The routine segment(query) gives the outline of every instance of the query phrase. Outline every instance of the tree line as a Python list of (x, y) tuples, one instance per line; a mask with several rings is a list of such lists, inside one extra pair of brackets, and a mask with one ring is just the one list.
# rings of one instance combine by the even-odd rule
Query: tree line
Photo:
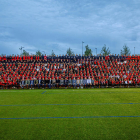
[[(105, 44), (104, 45), (101, 50), (100, 54), (104, 56), (110, 55), (111, 54), (111, 50), (110, 52), (109, 47), (107, 48)], [(130, 55), (130, 51), (129, 47), (125, 44), (120, 52), (120, 55)], [(86, 44), (85, 49), (84, 55), (87, 56), (91, 56), (93, 51), (90, 49), (88, 45), (87, 46)], [(68, 48), (66, 52), (67, 55), (70, 56), (74, 55), (74, 53), (71, 48)], [(30, 53), (25, 50), (23, 50), (22, 55), (24, 56), (28, 56), (29, 54)], [(40, 56), (44, 54), (42, 53), (40, 53), (42, 52), (38, 50), (35, 55)], [(55, 54), (53, 50), (52, 51), (51, 56), (55, 56)]]

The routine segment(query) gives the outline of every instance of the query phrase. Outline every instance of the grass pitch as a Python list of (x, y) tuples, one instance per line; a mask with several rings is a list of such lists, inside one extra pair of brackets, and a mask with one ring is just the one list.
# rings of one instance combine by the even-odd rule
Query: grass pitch
[(127, 89), (63, 89), (57, 89), (50, 90), (46, 89), (42, 90), (0, 90), (0, 140), (65, 140), (91, 140), (95, 139), (100, 140), (100, 139), (107, 140), (140, 140), (140, 89), (134, 88), (136, 89), (129, 88)]

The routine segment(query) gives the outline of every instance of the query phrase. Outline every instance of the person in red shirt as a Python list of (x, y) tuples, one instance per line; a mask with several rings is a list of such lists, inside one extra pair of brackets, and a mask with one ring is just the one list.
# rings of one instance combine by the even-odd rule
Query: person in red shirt
[(3, 84), (1, 79), (0, 82), (0, 89), (3, 89)]
[(24, 62), (25, 60), (25, 56), (24, 55), (22, 59), (23, 59)]
[(7, 58), (6, 59), (6, 55), (2, 57), (2, 59), (5, 63), (6, 62)]
[(14, 59), (15, 62), (17, 60), (17, 56), (15, 54)]
[(13, 80), (11, 78), (8, 82), (8, 88), (11, 89), (13, 85)]
[(39, 54), (37, 57), (37, 60), (40, 60)]
[(45, 53), (44, 60), (47, 60), (47, 57)]
[(36, 62), (38, 60), (38, 56), (36, 54), (35, 58)]
[(30, 61), (30, 56), (29, 57), (28, 55), (27, 60)]
[(105, 83), (106, 89), (108, 86), (108, 80), (109, 79), (105, 78)]
[(17, 55), (16, 59), (18, 62), (19, 58), (19, 55)]
[(33, 60), (33, 56), (31, 54), (30, 59), (32, 62)]
[(20, 63), (22, 60), (22, 56), (19, 57)]

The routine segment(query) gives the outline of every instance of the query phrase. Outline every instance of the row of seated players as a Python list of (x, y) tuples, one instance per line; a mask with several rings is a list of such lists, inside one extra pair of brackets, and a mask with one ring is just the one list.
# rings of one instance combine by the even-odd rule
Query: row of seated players
[(80, 77), (75, 78), (75, 76), (72, 80), (72, 78), (61, 78), (60, 80), (58, 76), (55, 80), (55, 78), (46, 79), (42, 78), (36, 79), (38, 78), (34, 78), (23, 80), (25, 79), (20, 80), (20, 78), (15, 82), (9, 81), (9, 83), (5, 85), (4, 81), (0, 81), (0, 86), (1, 88), (5, 87), (10, 88), (14, 87), (18, 87), (25, 88), (23, 87), (30, 88), (37, 88), (35, 87), (41, 88), (39, 87), (46, 88), (58, 88), (62, 86), (66, 87), (70, 87), (72, 86), (74, 88), (79, 87), (83, 87), (85, 88), (90, 87), (90, 88), (95, 86), (97, 87), (104, 86), (108, 87), (109, 86), (113, 86), (111, 87), (125, 85), (125, 86), (129, 85), (131, 86), (131, 85), (135, 86), (136, 85), (140, 85), (140, 79), (138, 79), (134, 78), (133, 80), (129, 80), (122, 78), (123, 79), (115, 78), (103, 79), (95, 80), (94, 78), (86, 77), (83, 80), (83, 77), (80, 78)]
[(52, 61), (50, 62), (54, 61), (56, 62), (60, 61), (59, 62), (64, 60), (69, 62), (69, 61), (73, 60), (72, 61), (76, 62), (81, 59), (87, 59), (91, 60), (89, 59), (94, 60), (103, 59), (107, 60), (118, 59), (122, 60), (126, 59), (128, 60), (133, 59), (133, 60), (137, 59), (135, 60), (140, 60), (140, 56), (139, 55), (131, 56), (121, 56), (114, 54), (116, 55), (101, 56), (102, 55), (98, 56), (93, 55), (89, 56), (74, 55), (72, 56), (64, 55), (60, 56), (62, 55), (58, 56), (59, 55), (55, 56), (48, 56), (44, 55), (40, 56), (33, 55), (27, 56), (22, 56), (16, 55), (18, 56), (0, 56), (0, 62), (15, 62), (17, 61), (22, 62), (20, 61), (25, 62), (31, 61), (29, 62), (36, 61), (40, 61), (45, 60), (45, 62)]

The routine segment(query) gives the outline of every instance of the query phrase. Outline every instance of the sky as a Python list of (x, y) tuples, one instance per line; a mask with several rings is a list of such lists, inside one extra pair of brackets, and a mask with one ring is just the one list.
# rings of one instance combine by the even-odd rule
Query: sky
[(0, 55), (3, 54), (9, 55), (16, 54), (21, 54), (21, 50), (19, 48), (22, 46), (24, 50), (25, 50), (31, 54), (35, 54), (39, 50), (47, 55), (51, 55), (52, 51), (57, 55), (65, 55), (68, 48), (71, 48), (75, 54), (82, 54), (82, 40), (83, 42), (83, 51), (85, 51), (85, 47), (87, 44), (95, 56), (97, 47), (97, 54), (99, 54), (104, 44), (108, 47), (112, 54), (119, 54), (125, 43), (130, 49), (132, 55), (135, 49), (135, 54), (140, 54), (140, 0), (87, 0), (0, 0)]

